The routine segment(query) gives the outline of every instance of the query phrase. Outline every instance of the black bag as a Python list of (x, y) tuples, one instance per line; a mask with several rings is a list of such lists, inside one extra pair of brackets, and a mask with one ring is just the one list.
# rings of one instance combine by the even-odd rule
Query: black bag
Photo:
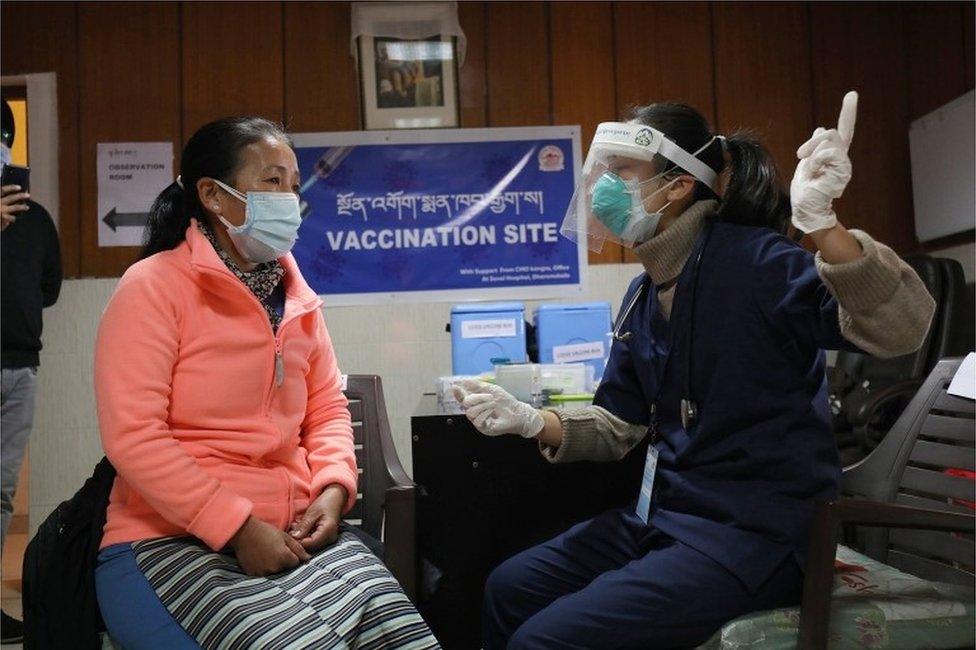
[(81, 650), (101, 648), (100, 633), (105, 629), (97, 603), (94, 578), (98, 549), (102, 539), (108, 503), (116, 472), (106, 457), (96, 467), (93, 474), (72, 498), (61, 503), (41, 525), (26, 549), (23, 568), (24, 647), (42, 650)]

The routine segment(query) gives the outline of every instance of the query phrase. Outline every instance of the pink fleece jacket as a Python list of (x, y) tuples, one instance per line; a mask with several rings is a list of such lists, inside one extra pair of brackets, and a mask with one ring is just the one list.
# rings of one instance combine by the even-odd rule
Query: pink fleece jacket
[(223, 264), (210, 243), (193, 223), (183, 244), (134, 264), (122, 278), (101, 320), (95, 351), (95, 388), (103, 449), (118, 472), (110, 499), (102, 545), (190, 533), (216, 551), (224, 547), (250, 514), (284, 530), (330, 483), (344, 486), (349, 496), (346, 512), (355, 504), (358, 478), (350, 417), (332, 345), (320, 308), (322, 303), (305, 282), (291, 254), (282, 259), (286, 297), (284, 318), (275, 336), (260, 301)]

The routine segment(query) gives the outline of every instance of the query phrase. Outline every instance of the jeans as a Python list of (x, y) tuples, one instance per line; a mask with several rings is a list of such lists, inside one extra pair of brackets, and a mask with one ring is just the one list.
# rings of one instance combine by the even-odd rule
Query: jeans
[(0, 462), (0, 496), (2, 500), (0, 504), (0, 526), (2, 526), (0, 545), (5, 540), (13, 509), (13, 500), (24, 455), (32, 427), (34, 416), (37, 368), (3, 368), (2, 373), (2, 394), (0, 398)]

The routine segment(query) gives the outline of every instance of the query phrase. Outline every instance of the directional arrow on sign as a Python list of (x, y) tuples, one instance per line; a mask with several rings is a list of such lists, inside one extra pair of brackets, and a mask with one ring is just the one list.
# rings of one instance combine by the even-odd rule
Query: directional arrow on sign
[(119, 212), (113, 207), (103, 219), (104, 223), (110, 227), (114, 233), (118, 227), (135, 226), (144, 227), (148, 220), (148, 213), (123, 213)]

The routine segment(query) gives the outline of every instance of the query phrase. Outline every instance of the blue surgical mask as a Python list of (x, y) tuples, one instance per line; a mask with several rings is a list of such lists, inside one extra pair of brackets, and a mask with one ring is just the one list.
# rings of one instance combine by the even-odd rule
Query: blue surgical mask
[(214, 178), (217, 184), (229, 193), (245, 203), (245, 222), (239, 226), (234, 226), (222, 216), (217, 216), (226, 227), (228, 234), (240, 254), (251, 263), (263, 263), (282, 257), (292, 249), (298, 237), (297, 233), (302, 222), (298, 197), (293, 193), (257, 191), (249, 191), (246, 195)]
[(1, 168), (11, 163), (11, 149), (5, 144), (0, 143), (0, 168)]
[[(591, 206), (594, 216), (613, 233), (624, 241), (640, 243), (652, 237), (656, 231), (663, 212), (671, 203), (669, 202), (653, 214), (646, 211), (640, 187), (664, 175), (659, 175), (642, 182), (635, 179), (625, 180), (615, 173), (607, 170), (595, 183), (592, 191)], [(674, 179), (651, 194), (648, 199), (667, 188), (678, 179)]]

